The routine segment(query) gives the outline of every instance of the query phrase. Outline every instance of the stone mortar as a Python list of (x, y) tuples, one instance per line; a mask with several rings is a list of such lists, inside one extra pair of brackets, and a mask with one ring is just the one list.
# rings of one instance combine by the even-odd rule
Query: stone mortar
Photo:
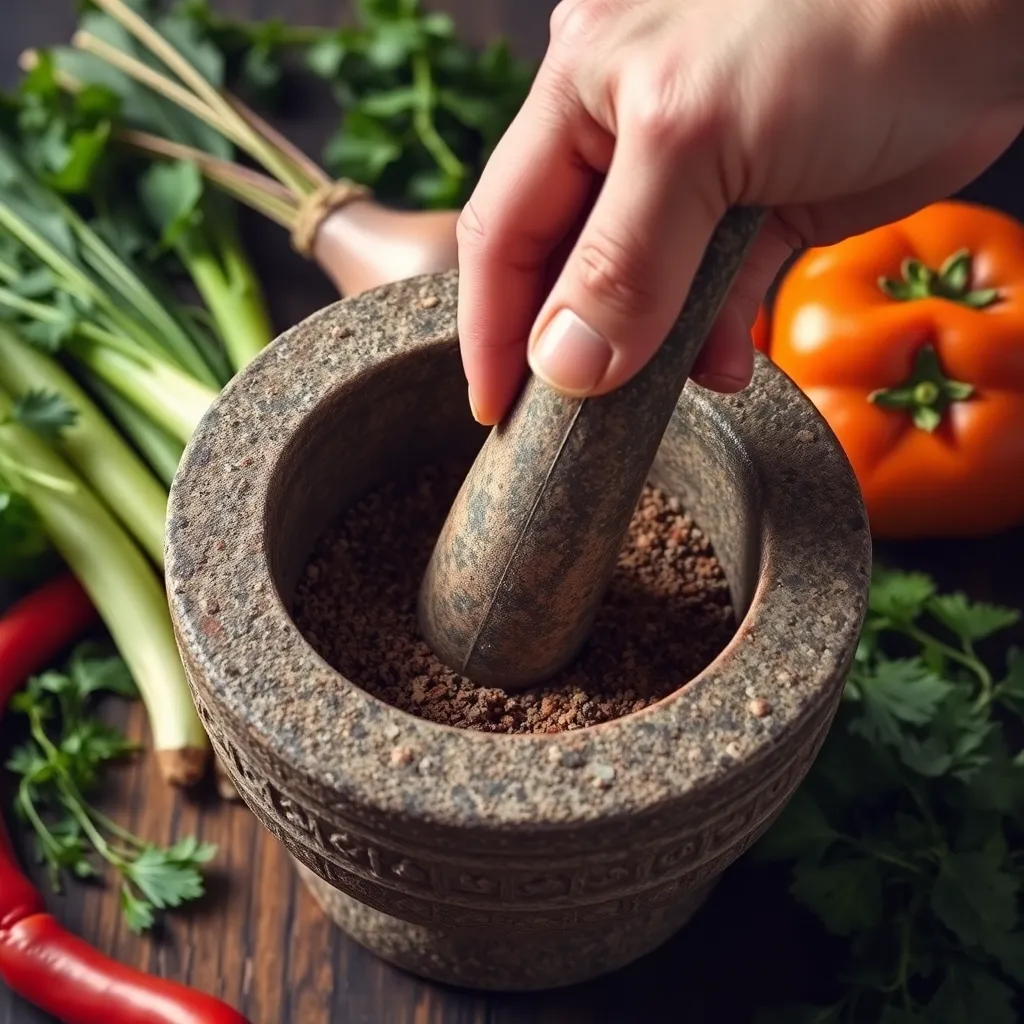
[(438, 981), (488, 989), (538, 989), (578, 982), (622, 966), (658, 946), (691, 917), (720, 873), (757, 839), (804, 778), (831, 723), (862, 624), (870, 569), (870, 540), (860, 494), (846, 459), (824, 421), (785, 376), (759, 357), (753, 385), (741, 395), (719, 396), (689, 384), (675, 409), (651, 478), (681, 500), (711, 537), (728, 578), (740, 625), (733, 641), (709, 667), (682, 689), (645, 711), (592, 728), (555, 735), (493, 735), (436, 725), (383, 704), (333, 670), (305, 642), (288, 613), (298, 579), (319, 535), (337, 514), (374, 486), (447, 450), (477, 451), (485, 436), (468, 415), (456, 333), (456, 274), (394, 284), (331, 306), (284, 334), (225, 389), (192, 438), (171, 491), (167, 534), (167, 574), (171, 608), (192, 691), (219, 758), (251, 810), (289, 850), (321, 905), (351, 936), (398, 966)]

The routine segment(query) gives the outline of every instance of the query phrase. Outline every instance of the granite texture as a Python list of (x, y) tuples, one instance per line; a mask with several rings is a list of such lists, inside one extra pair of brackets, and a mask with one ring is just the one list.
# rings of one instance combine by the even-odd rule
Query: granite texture
[[(370, 947), (414, 972), (459, 984), (518, 990), (563, 984), (617, 968), (657, 944), (687, 918), (704, 888), (746, 848), (784, 805), (815, 758), (837, 705), (864, 615), (870, 563), (869, 531), (852, 471), (826, 424), (784, 375), (759, 356), (752, 386), (739, 396), (719, 396), (689, 384), (676, 407), (653, 467), (651, 479), (680, 497), (711, 536), (728, 577), (740, 623), (734, 640), (704, 672), (664, 701), (640, 713), (571, 734), (510, 736), (459, 730), (421, 720), (381, 703), (328, 667), (305, 642), (287, 612), (297, 580), (319, 533), (343, 509), (374, 486), (456, 444), (477, 451), (485, 438), (468, 413), (455, 331), (457, 276), (450, 274), (392, 285), (325, 309), (282, 336), (227, 387), (192, 438), (171, 491), (167, 534), (167, 579), (172, 616), (196, 703), (223, 765), (252, 811), (320, 881), (313, 888), (335, 919)], [(486, 952), (486, 971), (467, 958), (471, 947)]]
[(531, 375), (509, 417), (489, 435), (453, 505), (432, 556), (420, 591), (419, 624), (436, 654), (452, 668), (480, 685), (516, 690), (544, 682), (572, 661), (586, 640), (611, 577), (633, 513), (678, 398), (764, 215), (759, 208), (736, 208), (727, 214), (713, 235), (678, 320), (655, 357), (625, 386), (605, 396), (586, 399), (564, 397)]

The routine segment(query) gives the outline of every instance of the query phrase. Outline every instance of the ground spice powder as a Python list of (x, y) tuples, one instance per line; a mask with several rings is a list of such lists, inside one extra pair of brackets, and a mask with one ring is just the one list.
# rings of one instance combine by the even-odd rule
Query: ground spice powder
[(514, 693), (475, 685), (437, 660), (416, 629), (417, 590), (446, 515), (464, 475), (465, 465), (423, 467), (408, 477), (378, 488), (345, 512), (318, 542), (298, 587), (294, 607), (295, 621), (312, 647), (337, 670), (381, 700), (429, 721), (488, 732), (550, 733), (574, 730), (614, 719), (654, 704), (696, 675), (721, 651), (736, 629), (726, 579), (707, 538), (675, 500), (648, 485), (636, 510), (613, 579), (586, 647), (576, 662), (542, 687)]

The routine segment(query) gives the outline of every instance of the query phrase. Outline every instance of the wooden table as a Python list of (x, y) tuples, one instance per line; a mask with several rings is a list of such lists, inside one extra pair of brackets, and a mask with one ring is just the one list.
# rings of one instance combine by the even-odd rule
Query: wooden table
[[(222, 804), (210, 793), (175, 799), (159, 782), (150, 758), (115, 773), (105, 804), (132, 831), (157, 842), (192, 833), (221, 846), (207, 899), (189, 912), (171, 918), (163, 935), (138, 940), (124, 927), (114, 892), (73, 885), (68, 895), (49, 897), (50, 908), (68, 926), (116, 958), (218, 994), (244, 1011), (255, 1024), (652, 1024), (674, 1022), (742, 1024), (759, 1004), (813, 993), (819, 949), (780, 888), (744, 865), (730, 872), (695, 924), (652, 956), (613, 976), (572, 990), (532, 996), (483, 996), (428, 984), (386, 966), (330, 926), (296, 878), (281, 846), (262, 830), (243, 806)], [(933, 571), (941, 583), (1017, 606), (1024, 606), (1024, 584), (1014, 567), (1024, 565), (1024, 530), (1005, 537), (972, 544), (907, 546), (882, 553), (892, 561)], [(249, 222), (246, 229), (258, 264), (273, 271), (277, 289), (270, 295), (277, 323), (284, 328), (332, 299), (331, 289), (315, 270), (290, 254), (282, 234), (268, 225)], [(543, 52), (552, 0), (437, 0), (429, 5), (455, 14), (464, 32), (480, 40), (499, 30), (510, 36), (521, 54), (537, 57)], [(73, 22), (71, 0), (11, 1), (0, 37), (0, 83), (12, 83), (17, 54), (26, 46), (67, 39)], [(966, 194), (1024, 216), (1024, 139)], [(228, 14), (261, 17), (285, 14), (295, 22), (329, 24), (341, 16), (344, 5), (334, 0), (223, 0), (215, 6)], [(332, 112), (322, 98), (306, 97), (280, 122), (299, 144), (315, 152), (331, 126)], [(43, 1024), (47, 1019), (0, 988), (0, 1024)], [(131, 737), (143, 740), (145, 726), (140, 706), (123, 720)], [(13, 734), (9, 726), (0, 735), (4, 750)], [(10, 789), (0, 788), (7, 808)]]

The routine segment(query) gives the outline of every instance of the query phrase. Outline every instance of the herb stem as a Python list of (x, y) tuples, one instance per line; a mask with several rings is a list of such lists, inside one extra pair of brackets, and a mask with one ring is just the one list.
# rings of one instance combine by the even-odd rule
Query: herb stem
[(965, 644), (966, 650), (962, 651), (948, 644), (910, 623), (890, 623), (890, 628), (901, 633), (924, 647), (933, 649), (972, 672), (980, 682), (982, 689), (982, 694), (978, 701), (984, 706), (991, 700), (993, 685), (992, 677), (985, 665), (976, 656), (970, 644)]
[[(125, 28), (144, 46), (181, 79), (204, 104), (216, 114), (216, 125), (207, 117), (207, 123), (232, 139), (285, 184), (301, 195), (309, 189), (304, 178), (296, 173), (290, 162), (283, 157), (241, 118), (215, 87), (139, 15), (120, 0), (95, 0), (96, 5), (105, 11)], [(231, 127), (226, 132), (219, 124)]]
[(433, 157), (440, 168), (451, 177), (461, 181), (465, 174), (465, 167), (438, 132), (433, 118), (434, 98), (434, 87), (430, 63), (426, 54), (420, 53), (412, 57), (414, 87), (417, 93), (418, 101), (413, 117), (414, 126), (422, 144)]

